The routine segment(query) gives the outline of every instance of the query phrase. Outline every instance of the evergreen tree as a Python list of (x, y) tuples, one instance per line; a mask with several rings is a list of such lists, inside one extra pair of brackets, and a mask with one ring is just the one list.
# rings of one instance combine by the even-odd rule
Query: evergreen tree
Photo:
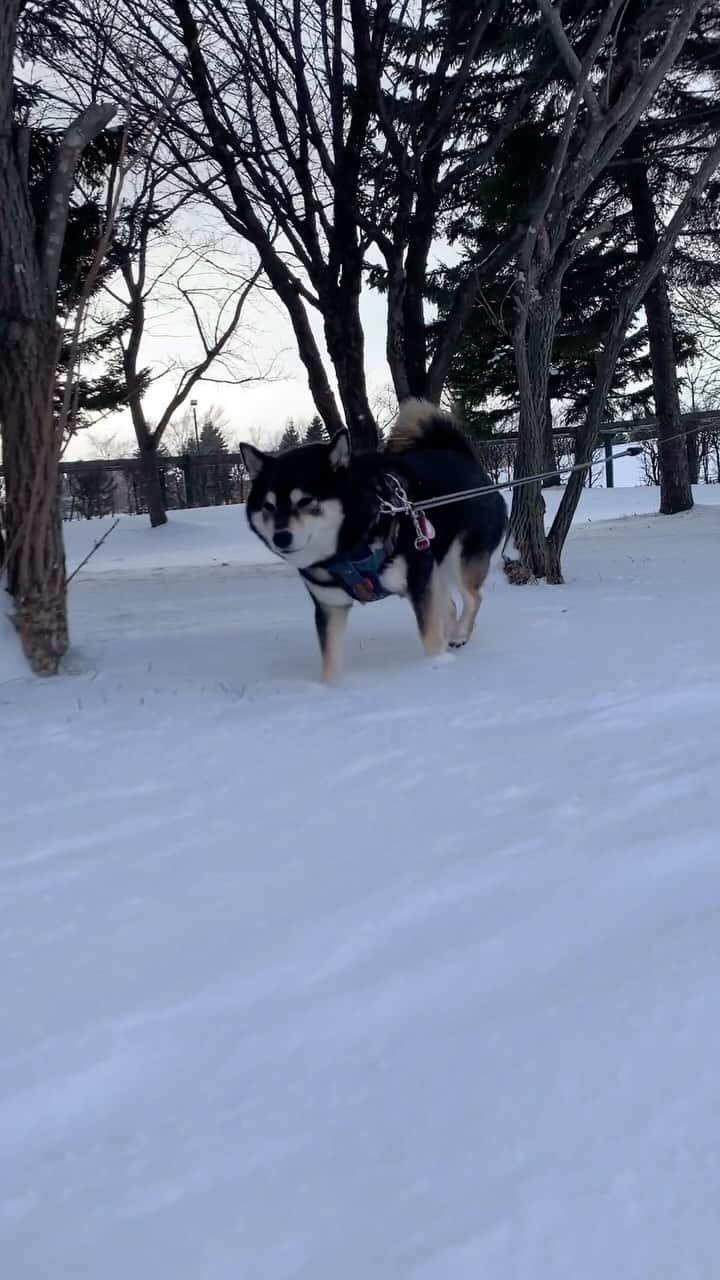
[[(57, 293), (57, 313), (67, 332), (72, 329), (72, 316), (80, 298), (102, 234), (105, 212), (102, 201), (109, 175), (119, 159), (122, 131), (114, 129), (104, 131), (88, 145), (79, 161), (60, 260)], [(117, 342), (128, 322), (124, 319), (94, 326), (80, 341), (73, 368), (69, 368), (72, 355), (68, 341), (60, 345), (54, 396), (58, 412), (63, 402), (68, 372), (73, 378), (73, 389), (67, 434), (73, 434), (87, 424), (92, 413), (112, 413), (128, 404), (126, 380), (117, 352)], [(51, 175), (58, 144), (58, 134), (34, 127), (30, 132), (28, 163), (28, 193), (36, 226), (42, 226), (46, 215)], [(119, 263), (111, 248), (97, 273), (88, 301), (92, 301)], [(25, 112), (31, 112), (33, 105), (31, 92), (21, 88), (20, 96)], [(90, 363), (102, 369), (95, 375), (80, 371)]]
[(289, 419), (281, 437), (278, 447), (278, 452), (284, 452), (292, 448), (299, 446), (301, 442), (301, 437), (293, 419)]
[[(720, 115), (712, 79), (717, 73), (717, 18), (701, 13), (676, 67), (668, 76), (650, 113), (643, 119), (612, 166), (592, 186), (573, 217), (570, 232), (597, 227), (586, 249), (575, 255), (564, 276), (559, 319), (553, 349), (546, 416), (545, 470), (552, 466), (551, 402), (565, 401), (567, 422), (574, 424), (582, 421), (596, 382), (596, 354), (615, 313), (618, 301), (653, 246), (646, 228), (673, 207)], [(468, 263), (481, 262), (501, 245), (532, 208), (537, 178), (546, 168), (558, 134), (553, 97), (546, 93), (509, 138), (490, 169), (467, 187), (468, 201), (449, 215), (449, 238), (463, 241), (468, 256), (463, 266), (435, 280), (440, 317), (447, 315), (450, 294)], [(470, 406), (470, 422), (485, 435), (517, 408), (517, 380), (513, 350), (513, 270), (509, 268), (495, 279), (476, 303), (453, 362), (449, 382), (454, 396)], [(694, 335), (671, 323), (665, 278), (661, 273), (645, 299), (654, 323), (632, 329), (625, 341), (606, 403), (607, 416), (657, 412), (670, 418), (665, 434), (674, 435), (679, 429), (677, 394), (672, 409), (666, 408), (678, 368), (695, 354)], [(695, 210), (667, 268), (667, 277), (686, 281), (712, 277), (720, 268), (716, 232), (720, 185), (714, 181)], [(645, 253), (638, 223), (638, 200), (644, 201)], [(574, 18), (574, 6), (563, 6), (563, 22), (569, 26)]]
[[(698, 150), (706, 146), (717, 132), (720, 114), (717, 103), (720, 86), (720, 32), (716, 11), (699, 13), (676, 66), (660, 88), (656, 105), (626, 142), (618, 179), (629, 200), (639, 261), (645, 261), (655, 249), (664, 212), (676, 202), (678, 189), (688, 183)], [(691, 483), (698, 481), (700, 463), (697, 436), (690, 434), (683, 441), (678, 366), (682, 361), (682, 335), (672, 309), (671, 286), (673, 279), (686, 286), (706, 285), (720, 280), (720, 262), (717, 226), (720, 209), (720, 181), (709, 182), (704, 198), (691, 213), (686, 230), (665, 270), (658, 272), (643, 301), (647, 323), (654, 407), (658, 420), (658, 460), (661, 494), (661, 510), (670, 513), (692, 507)]]
[(307, 428), (304, 439), (305, 443), (324, 442), (328, 441), (329, 437), (323, 421), (319, 415), (315, 415), (311, 420)]
[(115, 473), (103, 469), (101, 462), (96, 469), (80, 473), (72, 472), (67, 476), (67, 485), (72, 501), (72, 509), (77, 512), (79, 517), (87, 520), (115, 513), (116, 496)]
[(222, 429), (216, 425), (212, 418), (208, 414), (203, 422), (199, 437), (201, 454), (228, 454), (228, 446)]
[(200, 446), (198, 464), (201, 490), (203, 497), (202, 505), (220, 505), (232, 502), (232, 468), (229, 462), (202, 463), (203, 455), (228, 455), (228, 444), (221, 429), (213, 420), (209, 413), (204, 419), (199, 438)]

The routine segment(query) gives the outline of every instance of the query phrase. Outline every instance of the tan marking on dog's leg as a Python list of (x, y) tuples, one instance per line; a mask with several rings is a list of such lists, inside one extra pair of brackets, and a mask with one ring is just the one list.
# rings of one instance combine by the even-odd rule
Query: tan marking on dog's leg
[(344, 639), (350, 612), (350, 606), (328, 606), (315, 602), (316, 622), (322, 657), (322, 682), (328, 684), (336, 682), (342, 673), (344, 650)]
[(421, 638), (425, 652), (428, 657), (437, 657), (445, 653), (447, 646), (446, 628), (449, 609), (448, 594), (437, 567), (435, 567), (422, 598), (414, 604)]
[(451, 640), (451, 645), (459, 647), (467, 643), (471, 637), (482, 600), (481, 589), (489, 571), (490, 557), (486, 553), (461, 563), (461, 590), (463, 602), (463, 610), (457, 625), (454, 636)]
[(454, 645), (462, 610), (458, 610), (453, 594), (460, 595), (464, 603), (460, 556), (461, 552), (461, 545), (460, 540), (456, 538), (449, 548), (447, 553), (438, 568), (448, 600), (447, 633), (447, 641), (450, 646)]

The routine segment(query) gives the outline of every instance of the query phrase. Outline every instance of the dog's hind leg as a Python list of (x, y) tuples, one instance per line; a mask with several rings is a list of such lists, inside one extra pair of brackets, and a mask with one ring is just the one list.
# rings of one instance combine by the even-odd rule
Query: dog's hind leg
[(463, 607), (454, 632), (450, 639), (450, 647), (460, 647), (465, 645), (471, 637), (482, 599), (481, 589), (489, 571), (490, 557), (487, 553), (477, 553), (468, 557), (463, 556), (461, 560), (459, 589), (462, 597)]
[(448, 610), (446, 624), (446, 635), (451, 646), (456, 633), (458, 622), (458, 614), (455, 602), (451, 596), (448, 603)]
[(316, 626), (322, 659), (322, 681), (327, 684), (335, 682), (341, 676), (343, 660), (344, 641), (351, 605), (344, 606), (326, 605), (313, 597), (314, 601)]

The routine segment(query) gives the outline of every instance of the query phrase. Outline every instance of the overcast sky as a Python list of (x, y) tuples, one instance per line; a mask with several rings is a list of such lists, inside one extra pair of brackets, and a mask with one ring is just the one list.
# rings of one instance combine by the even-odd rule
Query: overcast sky
[[(256, 293), (246, 306), (243, 325), (236, 337), (230, 359), (230, 373), (239, 377), (272, 368), (272, 377), (246, 386), (206, 380), (196, 385), (190, 398), (196, 399), (199, 419), (214, 405), (223, 410), (228, 441), (232, 447), (246, 435), (260, 443), (273, 444), (290, 417), (302, 426), (316, 413), (304, 369), (297, 354), (293, 331), (282, 305), (268, 292)], [(170, 365), (177, 364), (149, 388), (144, 402), (149, 421), (157, 421), (181, 375), (182, 367), (193, 364), (202, 352), (190, 310), (178, 294), (174, 284), (178, 273), (173, 269), (157, 287), (148, 304), (147, 336), (142, 347), (141, 362), (159, 375)], [(250, 274), (250, 260), (242, 247), (231, 243), (228, 257), (226, 237), (223, 242), (228, 273), (209, 272), (206, 265), (195, 267), (192, 283), (204, 291), (194, 297), (204, 323), (211, 327), (217, 319), (218, 307), (237, 283), (230, 272), (238, 273), (237, 279)], [(360, 305), (366, 338), (366, 369), (370, 396), (390, 382), (385, 355), (386, 302), (381, 295), (366, 289)], [(134, 436), (129, 411), (123, 411), (78, 434), (66, 450), (67, 459), (95, 456), (99, 445), (106, 449), (108, 442), (134, 448)], [(157, 274), (178, 251), (164, 247), (153, 256), (153, 272)], [(320, 319), (311, 308), (307, 308), (318, 342), (325, 353)], [(178, 423), (189, 410), (189, 398), (174, 419)], [(229, 371), (216, 367), (215, 375), (224, 379)], [(332, 364), (326, 356), (326, 368), (332, 378)]]

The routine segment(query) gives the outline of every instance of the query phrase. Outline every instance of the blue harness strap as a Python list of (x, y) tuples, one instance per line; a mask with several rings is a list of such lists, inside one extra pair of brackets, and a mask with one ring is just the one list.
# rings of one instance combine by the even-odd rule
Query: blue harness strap
[[(364, 604), (369, 603), (385, 598), (391, 594), (381, 585), (380, 576), (388, 560), (388, 551), (384, 545), (373, 551), (366, 545), (360, 545), (344, 556), (338, 556), (323, 563), (321, 567), (333, 580), (332, 584), (340, 587), (354, 600)], [(315, 581), (317, 585), (332, 585), (317, 583), (309, 570), (300, 573), (310, 581)]]

